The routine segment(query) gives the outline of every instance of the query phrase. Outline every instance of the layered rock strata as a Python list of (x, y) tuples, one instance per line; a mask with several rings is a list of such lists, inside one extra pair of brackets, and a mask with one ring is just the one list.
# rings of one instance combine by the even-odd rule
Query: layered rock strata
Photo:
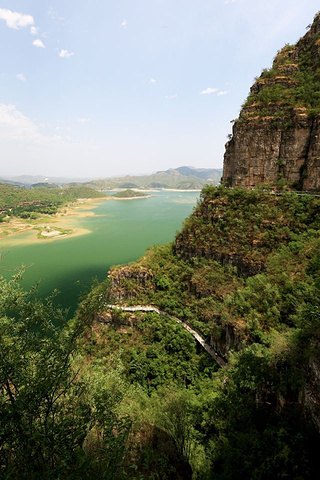
[(241, 111), (239, 118), (234, 122), (232, 138), (226, 145), (222, 182), (226, 185), (251, 188), (260, 184), (268, 184), (274, 186), (285, 184), (304, 191), (320, 191), (320, 24), (320, 14), (317, 14), (311, 27), (305, 36), (295, 45), (287, 45), (276, 55), (271, 70), (264, 70), (251, 88), (250, 94)]

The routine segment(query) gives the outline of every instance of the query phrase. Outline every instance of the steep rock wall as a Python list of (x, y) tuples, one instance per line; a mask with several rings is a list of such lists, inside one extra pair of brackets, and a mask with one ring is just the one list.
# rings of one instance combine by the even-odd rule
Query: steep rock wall
[(130, 267), (126, 267), (114, 268), (109, 272), (109, 276), (111, 279), (112, 284), (110, 292), (111, 296), (115, 301), (130, 300), (139, 296), (143, 291), (152, 290), (155, 288), (154, 281), (154, 277), (151, 271), (143, 267), (134, 265)]
[(295, 46), (287, 45), (277, 54), (270, 70), (264, 70), (251, 88), (250, 94), (241, 111), (239, 118), (234, 122), (232, 139), (226, 144), (222, 182), (229, 186), (253, 187), (259, 184), (277, 185), (281, 182), (305, 191), (320, 191), (320, 98), (319, 94), (320, 78), (320, 14), (318, 14), (306, 35)]

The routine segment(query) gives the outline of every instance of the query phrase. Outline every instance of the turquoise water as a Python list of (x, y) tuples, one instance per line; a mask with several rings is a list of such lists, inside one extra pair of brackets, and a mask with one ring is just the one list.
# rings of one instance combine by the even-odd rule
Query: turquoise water
[(126, 201), (108, 201), (101, 203), (93, 210), (95, 216), (76, 219), (76, 227), (89, 229), (92, 233), (84, 235), (50, 241), (40, 240), (34, 243), (23, 243), (31, 234), (26, 233), (0, 240), (0, 248), (3, 258), (1, 264), (0, 273), (8, 278), (22, 265), (26, 266), (23, 281), (23, 285), (27, 288), (39, 282), (39, 295), (44, 296), (49, 295), (55, 289), (59, 290), (58, 302), (65, 307), (70, 307), (72, 311), (77, 303), (78, 295), (89, 287), (92, 279), (96, 277), (101, 281), (105, 278), (110, 266), (130, 262), (140, 257), (149, 246), (173, 241), (176, 232), (180, 229), (184, 219), (190, 214), (199, 196), (199, 192), (158, 192), (151, 198)]

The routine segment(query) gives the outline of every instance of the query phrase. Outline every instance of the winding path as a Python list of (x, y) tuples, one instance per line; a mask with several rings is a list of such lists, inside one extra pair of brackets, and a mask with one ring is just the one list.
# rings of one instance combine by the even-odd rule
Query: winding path
[(123, 306), (115, 305), (106, 305), (106, 308), (115, 310), (119, 310), (127, 312), (154, 312), (160, 315), (169, 317), (182, 326), (186, 330), (193, 335), (196, 340), (218, 364), (221, 368), (226, 365), (226, 361), (207, 343), (205, 338), (199, 332), (194, 329), (189, 325), (178, 318), (171, 315), (164, 311), (162, 311), (156, 307), (148, 305), (140, 305), (127, 307)]

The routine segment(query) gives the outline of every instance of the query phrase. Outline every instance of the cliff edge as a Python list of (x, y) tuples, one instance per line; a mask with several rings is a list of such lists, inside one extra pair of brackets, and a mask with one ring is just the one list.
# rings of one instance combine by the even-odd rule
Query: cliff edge
[(265, 69), (251, 88), (249, 96), (243, 106), (238, 119), (234, 122), (232, 138), (226, 145), (222, 182), (228, 186), (238, 186), (250, 188), (260, 184), (266, 184), (274, 186), (288, 185), (293, 188), (306, 191), (320, 191), (320, 11), (316, 16), (306, 35), (294, 45), (287, 45), (279, 51), (275, 58), (271, 69)]

